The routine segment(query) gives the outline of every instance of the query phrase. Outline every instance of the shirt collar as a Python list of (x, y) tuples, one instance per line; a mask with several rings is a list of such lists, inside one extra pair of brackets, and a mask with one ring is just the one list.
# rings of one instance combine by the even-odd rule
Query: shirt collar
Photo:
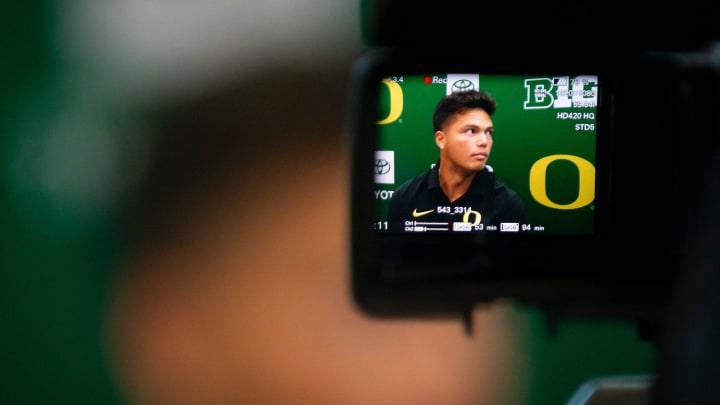
[[(472, 182), (466, 194), (476, 194), (480, 195), (484, 194), (488, 186), (489, 182), (491, 182), (494, 177), (494, 173), (486, 167), (477, 173)], [(429, 172), (428, 185), (428, 189), (440, 188), (439, 177), (439, 159)]]

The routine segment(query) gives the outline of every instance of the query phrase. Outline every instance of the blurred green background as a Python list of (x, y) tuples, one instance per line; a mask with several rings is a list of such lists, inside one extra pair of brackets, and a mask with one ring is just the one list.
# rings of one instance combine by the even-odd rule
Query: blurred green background
[[(29, 2), (12, 2), (5, 5), (0, 26), (2, 40), (0, 129), (0, 311), (2, 326), (0, 337), (2, 371), (0, 377), (0, 404), (110, 404), (118, 402), (101, 350), (102, 338), (100, 331), (102, 304), (114, 243), (111, 216), (89, 208), (73, 207), (60, 191), (42, 185), (54, 182), (38, 163), (45, 158), (51, 159), (43, 140), (71, 90), (64, 84), (56, 32), (56, 3), (48, 0)], [(69, 149), (84, 146), (68, 144)]]
[[(6, 4), (2, 17), (0, 80), (0, 264), (0, 365), (0, 404), (111, 404), (119, 402), (102, 350), (104, 340), (101, 332), (102, 306), (117, 245), (115, 207), (123, 186), (114, 174), (121, 170), (128, 147), (119, 135), (127, 129), (113, 126), (116, 105), (106, 102), (105, 91), (124, 85), (103, 77), (102, 66), (112, 66), (122, 73), (124, 68), (107, 62), (93, 65), (91, 69), (79, 69), (62, 43), (67, 40), (62, 15), (68, 3), (83, 6), (83, 2), (41, 0)], [(652, 344), (638, 339), (634, 322), (566, 320), (550, 331), (544, 315), (536, 308), (519, 308), (530, 333), (530, 367), (529, 405), (563, 404), (584, 381), (594, 377), (653, 372), (657, 352)], [(367, 17), (369, 2), (362, 1), (360, 12)], [(117, 57), (138, 56), (119, 49)], [(328, 12), (318, 5), (317, 14), (324, 16)], [(89, 78), (89, 70), (98, 76)]]

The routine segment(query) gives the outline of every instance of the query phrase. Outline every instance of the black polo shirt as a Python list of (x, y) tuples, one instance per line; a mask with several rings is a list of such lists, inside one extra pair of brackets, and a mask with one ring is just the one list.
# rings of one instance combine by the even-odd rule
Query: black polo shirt
[(394, 232), (489, 231), (512, 231), (516, 224), (521, 225), (525, 220), (525, 210), (523, 202), (517, 193), (496, 177), (493, 171), (487, 167), (476, 174), (467, 192), (455, 201), (451, 203), (440, 187), (438, 170), (439, 162), (430, 170), (407, 181), (397, 188), (390, 201), (388, 215), (388, 230)]

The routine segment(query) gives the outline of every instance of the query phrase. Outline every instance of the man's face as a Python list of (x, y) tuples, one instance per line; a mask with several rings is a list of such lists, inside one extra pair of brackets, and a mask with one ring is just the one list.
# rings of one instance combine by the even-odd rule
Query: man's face
[(456, 114), (454, 119), (448, 120), (442, 130), (435, 132), (436, 145), (440, 148), (440, 158), (445, 168), (466, 174), (483, 170), (491, 153), (493, 141), (492, 135), (494, 130), (493, 123), (488, 113), (481, 109), (472, 109), (460, 114)]

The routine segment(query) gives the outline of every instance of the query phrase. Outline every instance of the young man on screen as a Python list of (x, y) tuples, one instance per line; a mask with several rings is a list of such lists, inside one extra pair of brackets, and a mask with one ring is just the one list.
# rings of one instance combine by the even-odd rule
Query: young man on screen
[(496, 111), (496, 103), (490, 94), (482, 91), (470, 90), (454, 92), (442, 98), (436, 106), (433, 116), (435, 142), (439, 150), (439, 161), (429, 170), (407, 181), (396, 190), (390, 202), (388, 214), (388, 223), (390, 231), (477, 230), (488, 229), (512, 230), (525, 221), (525, 211), (523, 202), (517, 193), (496, 177), (491, 167), (486, 164), (492, 151), (494, 126), (491, 116)]

